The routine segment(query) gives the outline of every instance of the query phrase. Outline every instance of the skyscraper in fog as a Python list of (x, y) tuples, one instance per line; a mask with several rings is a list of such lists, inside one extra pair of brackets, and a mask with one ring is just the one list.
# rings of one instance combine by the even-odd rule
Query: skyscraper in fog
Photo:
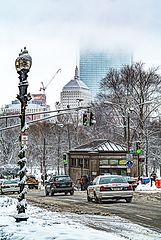
[(110, 50), (104, 51), (97, 51), (91, 50), (87, 49), (89, 50), (81, 50), (80, 55), (80, 67), (79, 65), (80, 71), (80, 80), (82, 80), (89, 88), (92, 94), (92, 99), (94, 99), (99, 91), (99, 88), (100, 82), (106, 75), (110, 68), (120, 69), (124, 65), (131, 64), (132, 62), (132, 54), (128, 52), (122, 50), (114, 51), (108, 51)]

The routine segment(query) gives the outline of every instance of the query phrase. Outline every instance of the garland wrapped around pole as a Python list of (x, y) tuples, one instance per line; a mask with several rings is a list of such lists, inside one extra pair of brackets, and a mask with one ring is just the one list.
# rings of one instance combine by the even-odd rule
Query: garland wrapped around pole
[(27, 221), (28, 217), (25, 211), (27, 207), (27, 203), (25, 197), (26, 192), (27, 194), (27, 185), (25, 185), (27, 168), (26, 166), (27, 160), (25, 156), (25, 152), (27, 148), (28, 136), (27, 131), (28, 127), (25, 122), (25, 112), (27, 104), (27, 102), (31, 100), (31, 98), (30, 93), (27, 93), (28, 84), (27, 77), (28, 77), (27, 73), (28, 73), (30, 69), (32, 64), (32, 60), (25, 47), (23, 51), (22, 49), (21, 52), (15, 62), (15, 66), (20, 79), (18, 87), (19, 87), (19, 93), (16, 98), (20, 101), (21, 105), (20, 122), (21, 120), (21, 130), (19, 138), (20, 146), (20, 150), (18, 156), (19, 157), (18, 164), (20, 169), (18, 173), (20, 178), (20, 184), (19, 182), (20, 188), (20, 192), (18, 198), (17, 208), (18, 212), (16, 216), (15, 215), (16, 222), (25, 221)]

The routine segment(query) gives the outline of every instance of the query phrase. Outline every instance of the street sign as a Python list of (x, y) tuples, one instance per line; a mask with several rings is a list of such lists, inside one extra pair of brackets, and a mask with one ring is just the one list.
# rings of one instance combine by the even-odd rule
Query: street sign
[(131, 154), (126, 154), (126, 160), (128, 161), (132, 161), (133, 159), (133, 154), (129, 153)]
[(135, 154), (136, 151), (131, 149), (130, 152), (130, 154)]
[(23, 146), (28, 144), (28, 132), (24, 131), (26, 132), (21, 132), (21, 145)]
[(131, 168), (133, 166), (133, 162), (129, 160), (129, 162), (128, 160), (126, 164), (128, 168)]
[(127, 168), (127, 173), (131, 173), (131, 169), (129, 168)]

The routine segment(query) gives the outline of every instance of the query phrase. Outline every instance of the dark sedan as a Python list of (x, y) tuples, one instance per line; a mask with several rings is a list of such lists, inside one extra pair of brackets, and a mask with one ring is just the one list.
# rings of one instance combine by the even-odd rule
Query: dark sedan
[(45, 183), (45, 193), (47, 197), (50, 193), (52, 197), (55, 193), (63, 193), (68, 194), (69, 192), (71, 196), (72, 195), (74, 194), (74, 187), (73, 183), (71, 179), (68, 175), (55, 175), (57, 176), (53, 176), (50, 180)]

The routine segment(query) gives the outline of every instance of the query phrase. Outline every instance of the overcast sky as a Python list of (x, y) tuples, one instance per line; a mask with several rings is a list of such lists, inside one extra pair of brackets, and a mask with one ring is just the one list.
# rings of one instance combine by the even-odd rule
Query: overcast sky
[(149, 66), (157, 66), (161, 65), (161, 1), (159, 0), (4, 0), (0, 0), (0, 80), (1, 84), (0, 99), (0, 106), (12, 102), (18, 93), (18, 84), (19, 80), (14, 66), (16, 58), (23, 47), (26, 46), (33, 60), (33, 64), (28, 77), (29, 85), (28, 91), (32, 93), (38, 93), (41, 86), (41, 80), (46, 85), (60, 67), (62, 70), (55, 78), (46, 90), (47, 102), (53, 107), (55, 102), (60, 100), (60, 93), (64, 85), (73, 78), (76, 63), (78, 63), (79, 53), (80, 47), (91, 47), (101, 49), (118, 49), (116, 48), (130, 49), (133, 53), (135, 61), (143, 61)]

